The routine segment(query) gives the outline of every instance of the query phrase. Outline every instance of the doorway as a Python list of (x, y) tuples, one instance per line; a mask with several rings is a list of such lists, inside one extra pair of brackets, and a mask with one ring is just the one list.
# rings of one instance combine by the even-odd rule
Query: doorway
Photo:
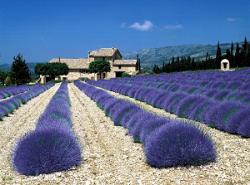
[(122, 77), (122, 73), (124, 72), (115, 72), (117, 78), (118, 77)]

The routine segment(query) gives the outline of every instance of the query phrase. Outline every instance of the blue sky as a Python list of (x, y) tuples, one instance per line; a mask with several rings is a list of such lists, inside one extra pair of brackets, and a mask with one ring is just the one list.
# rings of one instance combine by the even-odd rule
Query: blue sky
[(250, 0), (212, 0), (208, 1), (196, 0), (116, 0), (105, 0), (107, 1), (95, 0), (88, 1), (80, 0), (0, 0), (0, 63), (10, 63), (15, 55), (20, 52), (22, 53), (28, 62), (38, 62), (47, 61), (54, 57), (85, 57), (88, 51), (102, 47), (117, 47), (124, 51), (134, 51), (145, 48), (151, 48), (165, 46), (188, 44), (216, 44), (218, 40), (221, 42), (242, 41), (246, 35), (250, 39)]

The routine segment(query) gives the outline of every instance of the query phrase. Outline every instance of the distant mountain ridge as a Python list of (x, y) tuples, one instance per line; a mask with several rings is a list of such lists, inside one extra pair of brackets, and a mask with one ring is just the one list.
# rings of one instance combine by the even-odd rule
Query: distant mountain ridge
[[(215, 57), (217, 48), (217, 45), (207, 45), (196, 44), (192, 45), (188, 45), (170, 46), (155, 48), (144, 49), (134, 52), (129, 52), (124, 54), (124, 58), (127, 59), (135, 59), (137, 55), (138, 54), (141, 60), (141, 64), (142, 68), (152, 68), (154, 64), (162, 64), (163, 62), (168, 63), (172, 57), (175, 57), (190, 56), (196, 59), (201, 59), (206, 57), (206, 53), (208, 52), (211, 57)], [(231, 43), (220, 44), (223, 53), (225, 53), (226, 49), (230, 49), (231, 45)], [(10, 70), (11, 64), (0, 64), (0, 69), (6, 71)], [(27, 63), (32, 73), (34, 73), (34, 70), (36, 63)], [(236, 45), (233, 46), (236, 47)], [(238, 43), (241, 44), (243, 43)]]
[[(151, 67), (155, 64), (162, 64), (163, 62), (168, 63), (172, 57), (176, 57), (179, 56), (179, 57), (186, 56), (190, 56), (197, 59), (201, 59), (206, 57), (207, 51), (211, 57), (215, 57), (217, 49), (217, 45), (182, 45), (178, 46), (171, 46), (156, 48), (143, 49), (136, 52), (134, 52), (128, 53), (124, 55), (124, 58), (129, 59), (136, 58), (137, 53), (141, 59), (141, 63), (142, 67), (146, 67), (147, 68)], [(223, 53), (225, 53), (226, 49), (230, 49), (231, 45), (231, 43), (220, 44)]]

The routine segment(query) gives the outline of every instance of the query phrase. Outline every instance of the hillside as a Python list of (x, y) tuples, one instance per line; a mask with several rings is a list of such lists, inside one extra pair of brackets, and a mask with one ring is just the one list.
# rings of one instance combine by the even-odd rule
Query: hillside
[[(190, 56), (194, 58), (203, 58), (205, 57), (207, 52), (211, 55), (209, 56), (215, 56), (217, 47), (217, 45), (181, 45), (177, 46), (169, 46), (157, 48), (153, 48), (143, 49), (138, 51), (125, 53), (124, 58), (128, 59), (132, 59), (136, 58), (137, 53), (138, 54), (141, 60), (142, 69), (143, 68), (151, 68), (155, 64), (162, 64), (163, 62), (168, 63), (169, 61), (172, 57), (183, 56)], [(223, 44), (219, 44), (222, 50), (222, 52), (223, 52), (227, 51), (225, 50), (231, 47), (231, 43), (227, 43)], [(10, 64), (0, 64), (0, 69), (3, 70), (8, 71), (10, 68)], [(28, 63), (28, 65), (32, 73), (34, 72), (34, 68), (36, 64), (37, 63)]]
[[(143, 49), (136, 52), (133, 52), (125, 54), (124, 57), (128, 59), (135, 58), (136, 58), (137, 53), (138, 54), (141, 60), (142, 67), (147, 68), (151, 67), (155, 64), (162, 64), (163, 62), (168, 63), (169, 61), (172, 57), (183, 56), (190, 56), (194, 58), (203, 58), (205, 57), (207, 52), (208, 52), (210, 56), (215, 56), (216, 54), (217, 45), (181, 45), (179, 46), (170, 46), (157, 48)], [(231, 44), (227, 43), (223, 44), (220, 44), (223, 53), (229, 48), (231, 47)]]

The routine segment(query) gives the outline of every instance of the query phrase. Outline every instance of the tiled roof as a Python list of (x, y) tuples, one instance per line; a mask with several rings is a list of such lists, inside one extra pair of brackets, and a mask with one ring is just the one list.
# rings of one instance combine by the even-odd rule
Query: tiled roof
[(89, 55), (91, 57), (112, 57), (118, 49), (116, 48), (100, 48), (102, 49), (95, 50), (90, 52)]

